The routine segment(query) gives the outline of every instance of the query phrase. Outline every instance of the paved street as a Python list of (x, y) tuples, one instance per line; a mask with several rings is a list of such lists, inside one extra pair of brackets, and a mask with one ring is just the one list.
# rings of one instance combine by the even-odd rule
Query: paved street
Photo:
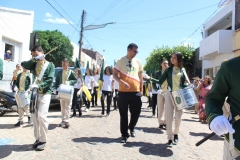
[[(93, 108), (88, 112), (83, 112), (83, 116), (71, 119), (70, 123), (71, 127), (68, 129), (64, 129), (56, 126), (61, 122), (61, 115), (59, 110), (57, 107), (51, 108), (48, 116), (50, 124), (49, 127), (47, 148), (43, 151), (36, 151), (30, 148), (35, 140), (33, 136), (33, 126), (26, 123), (21, 127), (17, 128), (13, 126), (17, 121), (18, 117), (17, 113), (9, 113), (2, 117), (0, 117), (0, 159), (8, 159), (12, 160), (19, 159), (29, 160), (34, 159), (55, 159), (62, 160), (66, 159), (103, 160), (113, 160), (117, 159), (126, 160), (131, 159), (135, 160), (152, 159), (190, 160), (218, 160), (222, 158), (223, 139), (216, 136), (206, 142), (199, 147), (195, 147), (195, 143), (211, 132), (206, 124), (198, 123), (198, 116), (194, 114), (194, 110), (185, 110), (182, 119), (182, 123), (180, 128), (179, 143), (171, 148), (166, 147), (167, 139), (165, 130), (161, 131), (157, 129), (158, 125), (157, 118), (151, 118), (151, 112), (146, 109), (148, 103), (143, 103), (142, 113), (136, 128), (136, 138), (129, 138), (127, 144), (123, 144), (119, 143), (120, 139), (119, 122), (119, 115), (118, 111), (111, 111), (110, 117), (100, 117), (101, 109), (100, 107)], [(143, 102), (146, 102), (146, 98), (143, 98)], [(27, 122), (27, 116), (23, 119)]]

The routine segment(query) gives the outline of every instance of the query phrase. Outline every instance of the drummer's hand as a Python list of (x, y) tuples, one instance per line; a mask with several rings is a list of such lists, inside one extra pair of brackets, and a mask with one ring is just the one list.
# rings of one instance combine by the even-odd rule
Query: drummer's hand
[(214, 118), (210, 124), (210, 129), (218, 135), (218, 136), (229, 133), (232, 134), (236, 131), (234, 130), (229, 122), (225, 116), (221, 115), (222, 116), (218, 116)]
[(162, 90), (158, 90), (157, 93), (157, 94), (161, 94)]
[(34, 89), (35, 88), (39, 89), (37, 88), (39, 88), (37, 84), (33, 83), (35, 84), (30, 85), (30, 90)]
[(81, 92), (81, 91), (80, 89), (77, 93), (77, 96), (79, 96)]
[(130, 89), (130, 85), (128, 83), (124, 82), (122, 82), (124, 88), (129, 89)]
[(187, 87), (194, 88), (194, 86), (195, 85), (191, 84)]
[(69, 81), (66, 81), (65, 83), (66, 85), (70, 85)]
[(148, 79), (152, 78), (145, 73), (144, 73), (142, 74), (143, 78)]
[(92, 95), (94, 92), (92, 88), (91, 93)]
[(53, 92), (55, 95), (57, 90), (55, 89), (54, 89)]

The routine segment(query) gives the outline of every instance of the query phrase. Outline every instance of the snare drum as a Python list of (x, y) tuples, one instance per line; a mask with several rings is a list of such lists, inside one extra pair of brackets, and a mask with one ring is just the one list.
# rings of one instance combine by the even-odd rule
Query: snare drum
[(198, 101), (196, 97), (195, 93), (191, 87), (186, 87), (186, 88), (171, 92), (171, 97), (176, 110), (180, 110), (188, 108), (192, 106), (193, 106), (198, 103)]
[(75, 89), (71, 86), (63, 84), (62, 83), (59, 87), (58, 92), (58, 98), (60, 99), (72, 101), (74, 90)]
[(28, 96), (27, 92), (17, 92), (19, 93), (15, 94), (15, 98), (17, 102), (17, 104), (19, 108), (28, 107), (30, 104), (30, 99), (26, 96)]

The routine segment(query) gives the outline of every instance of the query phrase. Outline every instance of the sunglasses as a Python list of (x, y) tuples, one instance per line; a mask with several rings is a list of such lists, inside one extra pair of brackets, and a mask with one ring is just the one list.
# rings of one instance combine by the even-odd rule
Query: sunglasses
[(130, 59), (128, 62), (129, 64), (125, 66), (129, 66), (130, 69), (132, 66)]

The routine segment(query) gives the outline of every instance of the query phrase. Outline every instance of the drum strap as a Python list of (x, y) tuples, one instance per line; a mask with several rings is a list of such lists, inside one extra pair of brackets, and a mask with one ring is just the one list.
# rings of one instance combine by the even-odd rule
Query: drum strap
[[(233, 134), (230, 134), (229, 132), (229, 152), (232, 157), (233, 157), (235, 151), (234, 147), (235, 139), (233, 139)], [(228, 119), (230, 120), (228, 121), (232, 120), (232, 115), (231, 113)], [(232, 124), (231, 125), (232, 127)]]
[(191, 84), (189, 79), (186, 73), (185, 69), (182, 69), (183, 72), (185, 77), (189, 84)]
[(40, 73), (37, 79), (40, 81), (41, 81), (44, 73), (49, 63), (48, 61), (45, 61), (44, 65), (43, 65)]

